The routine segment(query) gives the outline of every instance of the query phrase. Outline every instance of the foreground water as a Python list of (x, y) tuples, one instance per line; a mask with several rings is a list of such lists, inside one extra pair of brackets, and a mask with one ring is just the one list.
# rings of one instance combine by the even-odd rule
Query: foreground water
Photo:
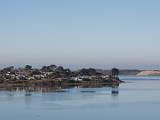
[[(22, 89), (6, 90), (0, 90), (0, 119), (3, 120), (107, 120), (105, 119), (114, 120), (118, 120), (116, 119), (123, 120), (160, 120), (160, 77), (121, 77), (127, 82), (120, 84), (119, 88), (104, 87), (100, 88), (74, 88), (66, 89), (62, 92), (53, 92), (52, 90), (48, 90), (48, 92), (41, 92), (42, 90), (35, 92), (29, 92), (29, 93)], [(116, 90), (116, 93), (113, 91)]]

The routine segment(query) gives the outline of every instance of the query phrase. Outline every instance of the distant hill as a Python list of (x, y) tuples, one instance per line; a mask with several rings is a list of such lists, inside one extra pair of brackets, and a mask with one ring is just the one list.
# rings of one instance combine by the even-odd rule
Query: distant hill
[(146, 70), (142, 71), (136, 75), (143, 76), (159, 76), (160, 74), (160, 70)]
[[(140, 70), (135, 70), (137, 69), (133, 70), (128, 70), (124, 69), (119, 71), (121, 72), (118, 74), (123, 75), (136, 75), (142, 71)], [(111, 72), (111, 70), (109, 70), (97, 69), (97, 72), (104, 73), (102, 74), (109, 75)]]

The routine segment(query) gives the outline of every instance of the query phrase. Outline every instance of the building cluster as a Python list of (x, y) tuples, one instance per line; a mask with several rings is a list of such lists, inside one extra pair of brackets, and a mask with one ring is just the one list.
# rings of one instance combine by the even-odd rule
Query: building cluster
[(59, 66), (58, 67), (54, 65), (46, 66), (44, 66), (40, 69), (32, 69), (32, 67), (28, 65), (27, 65), (23, 68), (14, 68), (13, 66), (5, 68), (1, 70), (0, 71), (0, 79), (1, 81), (14, 80), (37, 80), (46, 79), (55, 78), (63, 76), (67, 75), (66, 76), (70, 74), (70, 70), (68, 69), (64, 69), (63, 67)]
[(110, 76), (99, 73), (94, 69), (91, 68), (87, 69), (82, 69), (74, 72), (69, 69), (65, 69), (61, 66), (52, 65), (48, 66), (44, 66), (40, 69), (33, 69), (32, 66), (28, 65), (27, 65), (23, 68), (14, 68), (13, 66), (5, 68), (1, 70), (0, 71), (0, 81), (8, 81), (25, 80), (50, 80), (57, 79), (75, 81), (95, 81), (113, 79), (118, 79), (116, 78), (117, 76), (119, 71), (116, 69), (112, 69), (112, 72)]

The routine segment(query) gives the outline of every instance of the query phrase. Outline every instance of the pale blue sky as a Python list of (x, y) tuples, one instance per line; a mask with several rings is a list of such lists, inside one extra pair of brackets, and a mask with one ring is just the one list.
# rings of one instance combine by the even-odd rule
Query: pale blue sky
[(132, 69), (136, 68), (143, 69), (160, 69), (160, 0), (0, 0), (0, 67), (11, 65), (22, 66), (26, 64), (30, 64), (36, 67), (43, 65), (56, 64), (75, 69), (83, 67), (87, 67), (104, 68), (109, 69), (113, 67), (126, 68)]

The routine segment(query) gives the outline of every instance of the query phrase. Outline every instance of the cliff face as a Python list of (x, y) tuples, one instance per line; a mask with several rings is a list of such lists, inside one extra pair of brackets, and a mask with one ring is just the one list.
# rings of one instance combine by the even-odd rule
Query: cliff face
[(160, 70), (144, 70), (146, 71), (142, 71), (136, 75), (140, 76), (145, 76), (154, 75), (152, 76), (160, 75)]

